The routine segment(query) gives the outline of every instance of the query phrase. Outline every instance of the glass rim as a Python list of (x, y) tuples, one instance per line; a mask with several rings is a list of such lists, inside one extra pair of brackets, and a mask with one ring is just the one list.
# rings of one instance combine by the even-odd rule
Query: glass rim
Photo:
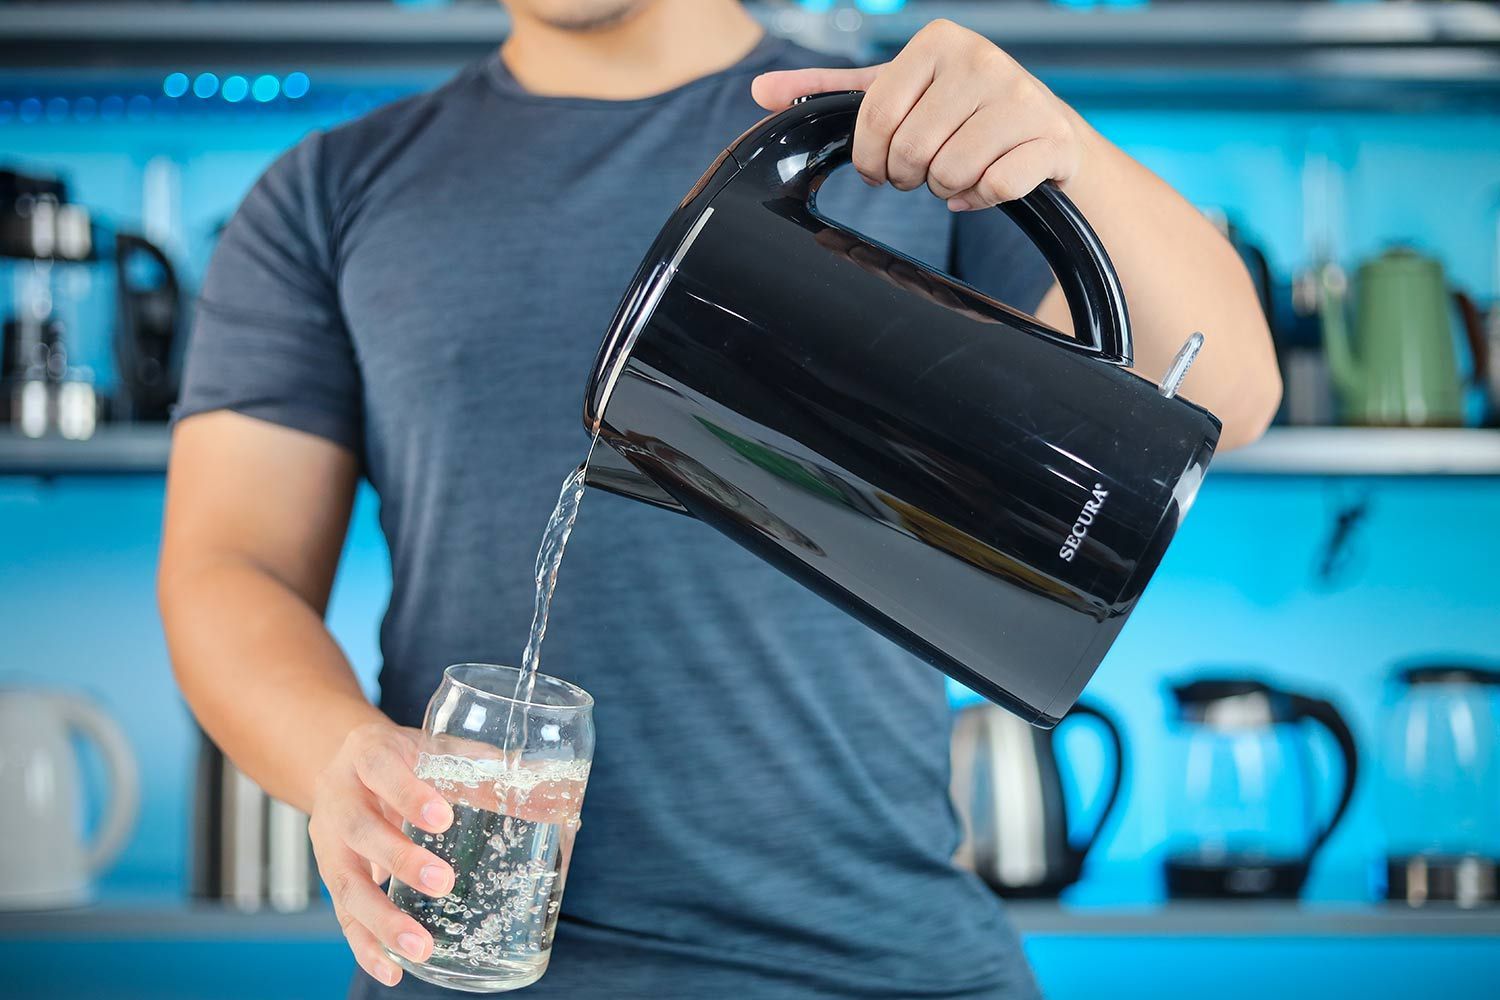
[(551, 704), (534, 701), (536, 687), (533, 688), (533, 700), (526, 700), (484, 688), (459, 677), (458, 672), (471, 670), (504, 672), (519, 677), (523, 668), (508, 665), (477, 662), (460, 662), (444, 667), (443, 676), (446, 681), (484, 698), (532, 709), (563, 712), (589, 710), (595, 705), (592, 695), (581, 687), (565, 680), (537, 671), (535, 684), (559, 688), (572, 698), (572, 702), (561, 704)]

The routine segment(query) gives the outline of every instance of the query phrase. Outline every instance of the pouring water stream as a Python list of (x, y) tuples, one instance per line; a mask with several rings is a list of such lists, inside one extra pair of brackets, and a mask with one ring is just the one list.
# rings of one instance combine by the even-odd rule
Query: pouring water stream
[(564, 481), (556, 504), (547, 522), (535, 563), (535, 597), (533, 618), (507, 717), (505, 759), (519, 765), (527, 735), (527, 716), (523, 713), (519, 743), (512, 756), (512, 724), (517, 705), (529, 705), (533, 695), (540, 659), (541, 646), (547, 631), (551, 601), (566, 546), (574, 527), (585, 490), (585, 475), (598, 439), (596, 431), (584, 461)]

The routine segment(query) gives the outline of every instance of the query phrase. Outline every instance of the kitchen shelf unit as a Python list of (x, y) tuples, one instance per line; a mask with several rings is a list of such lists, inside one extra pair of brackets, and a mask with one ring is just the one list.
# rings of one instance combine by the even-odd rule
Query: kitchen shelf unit
[(102, 425), (88, 440), (76, 441), (53, 436), (33, 439), (0, 428), (0, 475), (52, 477), (70, 475), (159, 475), (166, 469), (170, 445), (170, 430), (164, 425)]
[[(948, 17), (994, 39), (1062, 90), (1098, 103), (1397, 108), (1420, 109), (1450, 103), (1500, 106), (1500, 6), (1478, 2), (1342, 3), (1238, 3), (1219, 0), (1128, 8), (1067, 9), (1034, 0), (951, 0), (913, 4), (892, 14), (862, 14), (848, 6), (821, 13), (763, 1), (749, 7), (771, 29), (814, 47), (867, 59), (890, 54), (933, 17)], [(453, 66), (477, 57), (505, 36), (505, 13), (492, 2), (415, 7), (369, 2), (174, 4), (131, 1), (0, 4), (0, 65), (18, 71), (220, 68), (225, 65), (363, 67), (370, 71), (402, 65)]]
[[(1023, 935), (1083, 935), (1112, 937), (1297, 938), (1401, 937), (1500, 938), (1500, 909), (1462, 911), (1449, 908), (1417, 909), (1379, 904), (1187, 903), (1131, 907), (1072, 907), (1049, 901), (1012, 901), (1006, 905), (1012, 921)], [(43, 940), (296, 940), (337, 942), (342, 938), (332, 910), (321, 906), (297, 913), (259, 912), (250, 914), (215, 904), (172, 901), (113, 903), (72, 910), (0, 915), (0, 938)]]
[(1253, 445), (1214, 459), (1209, 476), (1224, 474), (1290, 476), (1411, 476), (1500, 477), (1500, 429), (1432, 428), (1276, 427)]
[[(1216, 458), (1211, 469), (1211, 477), (1235, 476), (1500, 477), (1500, 429), (1409, 429), (1276, 427), (1251, 447)], [(167, 426), (105, 425), (88, 441), (71, 441), (58, 438), (29, 439), (0, 431), (0, 476), (37, 476), (159, 474), (166, 469), (171, 437)]]

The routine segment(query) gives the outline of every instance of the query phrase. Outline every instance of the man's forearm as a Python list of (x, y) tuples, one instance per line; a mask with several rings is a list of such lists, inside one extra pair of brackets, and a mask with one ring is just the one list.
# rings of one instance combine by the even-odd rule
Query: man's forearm
[(200, 723), (242, 770), (274, 796), (310, 812), (315, 780), (353, 728), (385, 717), (365, 698), (347, 661), (315, 609), (274, 576), (241, 557), (205, 557), (182, 566), (165, 565), (158, 589), (176, 677)]
[[(1185, 340), (1195, 331), (1202, 331), (1207, 343), (1183, 387), (1183, 394), (1216, 413), (1225, 425), (1221, 448), (1234, 447), (1258, 438), (1276, 409), (1280, 388), (1274, 352), (1251, 280), (1238, 255), (1204, 216), (1173, 189), (1086, 124), (1080, 124), (1087, 150), (1078, 173), (1064, 184), (1065, 190), (1098, 232), (1118, 270), (1128, 300), (1135, 333), (1135, 368), (1153, 380), (1161, 378)], [(1048, 307), (1066, 309), (1057, 301)]]

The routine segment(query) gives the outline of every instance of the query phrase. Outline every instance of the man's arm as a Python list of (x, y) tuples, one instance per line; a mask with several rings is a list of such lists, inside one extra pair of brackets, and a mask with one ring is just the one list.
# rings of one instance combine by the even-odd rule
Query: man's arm
[(388, 902), (376, 884), (386, 871), (438, 897), (451, 889), (452, 871), (435, 856), (411, 843), (398, 829), (403, 818), (438, 833), (451, 823), (451, 811), (439, 794), (412, 774), (417, 742), (366, 700), (344, 655), (322, 623), (346, 529), (358, 473), (353, 455), (327, 440), (227, 411), (189, 416), (174, 432), (158, 586), (159, 600), (177, 680), (200, 723), (236, 764), (267, 791), (309, 813), (320, 873), (330, 889), (341, 925), (360, 965), (379, 981), (394, 985), (401, 972), (381, 951), (381, 944), (423, 961), (432, 949), (430, 934)]
[(158, 585), (160, 603), (178, 683), (203, 727), (245, 773), (273, 795), (311, 813), (316, 778), (354, 727), (385, 717), (366, 700), (345, 657), (322, 622), (348, 522), (357, 475), (355, 457), (328, 441), (223, 410), (187, 418), (174, 434)]
[[(1282, 387), (1270, 334), (1249, 274), (1237, 253), (1202, 214), (1153, 173), (1083, 123), (1085, 140), (1092, 148), (1087, 167), (1064, 185), (1064, 190), (1081, 209), (1106, 245), (1125, 288), (1135, 335), (1135, 369), (1153, 381), (1160, 381), (1191, 332), (1200, 331), (1206, 343), (1183, 384), (1182, 394), (1213, 412), (1223, 424), (1219, 453), (1248, 444), (1261, 437), (1279, 406)], [(1037, 311), (1038, 319), (1071, 332), (1071, 317), (1060, 288), (1054, 285)]]
[[(1045, 181), (1056, 181), (1091, 221), (1116, 264), (1134, 321), (1137, 369), (1158, 380), (1190, 333), (1201, 330), (1208, 343), (1184, 385), (1183, 393), (1215, 413), (1224, 424), (1220, 451), (1251, 442), (1265, 430), (1280, 400), (1280, 381), (1268, 330), (1248, 275), (1234, 250), (1195, 209), (1158, 178), (1099, 135), (1081, 117), (990, 41), (949, 21), (935, 21), (920, 31), (891, 63), (859, 69), (805, 69), (763, 74), (753, 85), (754, 98), (768, 110), (780, 110), (805, 93), (866, 89), (854, 135), (853, 164), (865, 181), (911, 191), (924, 184), (956, 211), (981, 210), (1023, 196)], [(1060, 290), (1054, 286), (1038, 310), (1039, 318), (1065, 331), (1072, 327)]]

